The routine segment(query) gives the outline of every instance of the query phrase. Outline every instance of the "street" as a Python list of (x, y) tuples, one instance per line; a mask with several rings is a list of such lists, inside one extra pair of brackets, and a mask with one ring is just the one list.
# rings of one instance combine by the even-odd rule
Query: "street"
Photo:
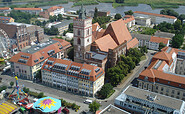
[[(21, 86), (22, 88), (23, 84), (25, 88), (26, 87), (30, 89), (30, 91), (38, 92), (38, 93), (42, 92), (45, 94), (43, 95), (50, 96), (56, 98), (61, 98), (67, 101), (67, 102), (76, 103), (76, 104), (81, 106), (81, 107), (78, 113), (83, 111), (84, 110), (89, 110), (88, 105), (83, 103), (83, 101), (87, 99), (87, 97), (82, 96), (67, 92), (59, 90), (56, 88), (49, 87), (41, 84), (33, 83), (33, 82), (28, 80), (24, 80), (19, 78), (19, 86)], [(104, 100), (98, 100), (94, 98), (88, 98), (94, 100), (101, 101), (101, 108), (99, 109), (102, 109), (109, 105), (110, 104), (114, 104), (114, 100), (123, 90), (124, 89), (129, 85), (130, 85), (133, 80), (139, 76), (139, 73), (143, 71), (145, 66), (149, 66), (148, 65), (152, 57), (151, 53), (154, 53), (149, 51), (147, 55), (147, 60), (145, 60), (141, 61), (139, 66), (136, 66), (136, 67), (133, 72), (130, 76), (123, 84), (118, 87), (113, 88), (117, 91), (109, 98)], [(2, 84), (4, 85), (8, 85), (9, 87), (9, 83), (12, 81), (15, 82), (15, 78), (11, 76), (2, 74), (0, 76), (2, 79)]]

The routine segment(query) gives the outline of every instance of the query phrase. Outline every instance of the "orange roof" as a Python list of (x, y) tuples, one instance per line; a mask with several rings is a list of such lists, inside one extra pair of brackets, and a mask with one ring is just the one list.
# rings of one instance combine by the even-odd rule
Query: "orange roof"
[(95, 42), (100, 50), (106, 52), (108, 52), (109, 49), (113, 49), (117, 47), (118, 45), (116, 43), (108, 33), (107, 35), (103, 36), (103, 37), (96, 40), (95, 41)]
[(126, 41), (130, 41), (132, 38), (132, 37), (127, 28), (123, 20), (124, 19), (120, 19), (114, 22), (110, 23), (104, 34), (105, 35), (110, 34), (111, 36), (117, 44), (118, 45), (119, 45)]
[(127, 43), (127, 49), (133, 48), (140, 43), (139, 42), (137, 39), (138, 38), (135, 38), (133, 39)]
[[(102, 68), (101, 67), (93, 66), (95, 65), (83, 64), (74, 62), (67, 60), (53, 58), (49, 58), (43, 65), (41, 69), (44, 70), (55, 72), (56, 72), (58, 71), (54, 71), (47, 69), (44, 68), (45, 65), (48, 65), (48, 67), (51, 66), (53, 67), (56, 63), (64, 64), (68, 66), (67, 67), (65, 70), (67, 71), (72, 70), (70, 71), (75, 71), (79, 73), (79, 75), (83, 75), (89, 77), (89, 79), (84, 79), (87, 80), (92, 81), (96, 81), (101, 75), (97, 77), (96, 76), (101, 73), (102, 73), (103, 76), (104, 72)], [(89, 75), (83, 74), (81, 73), (82, 69), (90, 70), (90, 74)], [(70, 68), (73, 66), (73, 65), (79, 67), (79, 70), (74, 70)], [(75, 76), (73, 75), (66, 74), (67, 76), (79, 78), (83, 79), (85, 78)], [(52, 65), (46, 64), (48, 60), (53, 61), (54, 61)], [(94, 70), (96, 69), (98, 68), (101, 69), (97, 72)]]
[(123, 20), (125, 24), (126, 23), (130, 22), (134, 20), (135, 20), (134, 16), (130, 15), (125, 15), (127, 16), (123, 17), (127, 19)]
[(125, 15), (124, 18), (131, 18), (135, 16), (129, 15)]
[(52, 6), (54, 7), (49, 7), (51, 8), (47, 9), (50, 13), (51, 12), (55, 10), (63, 8), (62, 6)]
[(168, 44), (169, 40), (170, 39), (165, 38), (155, 37), (156, 36), (151, 36), (150, 42), (161, 43), (162, 42), (164, 44)]
[(60, 42), (60, 43), (63, 47), (67, 46), (71, 46), (71, 43), (65, 40), (57, 38), (55, 38), (51, 39), (59, 42)]
[(101, 27), (100, 26), (97, 21), (96, 23), (92, 24), (92, 31), (98, 31), (96, 30)]
[(136, 11), (133, 13), (145, 14), (146, 15), (150, 15), (162, 17), (174, 19), (178, 19), (176, 17), (172, 16), (165, 15), (152, 13), (146, 12)]
[(14, 10), (42, 10), (42, 8), (14, 8)]
[[(53, 50), (55, 51), (55, 54), (65, 49), (66, 49), (72, 45), (61, 44), (63, 43), (57, 42), (56, 43), (49, 45), (48, 46), (43, 48), (44, 49), (39, 50), (32, 54), (28, 52), (20, 52), (12, 57), (10, 60), (12, 62), (13, 62), (29, 66), (33, 66), (43, 61), (53, 55), (48, 55), (48, 51)], [(22, 59), (27, 60), (27, 62), (25, 63), (20, 62), (17, 60)], [(28, 58), (22, 57), (22, 55), (26, 56), (30, 57)], [(36, 60), (38, 59), (38, 61), (37, 62), (33, 62)], [(63, 47), (61, 50), (60, 47), (63, 46)], [(39, 59), (42, 57), (44, 57), (43, 59)]]
[(7, 7), (3, 7), (1, 8), (0, 6), (0, 10), (9, 10), (11, 8)]

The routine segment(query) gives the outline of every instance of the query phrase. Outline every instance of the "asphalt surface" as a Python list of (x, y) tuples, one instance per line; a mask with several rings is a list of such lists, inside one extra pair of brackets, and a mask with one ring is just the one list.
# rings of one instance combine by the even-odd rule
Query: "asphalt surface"
[[(84, 104), (83, 101), (87, 99), (87, 97), (73, 94), (74, 93), (71, 93), (59, 90), (58, 89), (49, 87), (41, 84), (36, 83), (32, 83), (34, 82), (28, 80), (24, 80), (19, 78), (19, 86), (22, 86), (30, 88), (31, 91), (39, 92), (43, 92), (45, 95), (57, 98), (61, 98), (67, 101), (67, 102), (71, 102), (71, 103), (75, 102), (76, 104), (81, 106), (81, 108), (78, 113), (84, 110), (88, 110), (89, 109), (87, 104)], [(131, 76), (126, 80), (124, 84), (121, 85), (121, 87), (117, 87), (113, 88), (118, 92), (114, 94), (109, 99), (101, 101), (101, 108), (99, 109), (102, 109), (109, 105), (110, 104), (114, 104), (114, 100), (126, 87), (132, 83), (132, 84), (136, 84), (135, 80), (133, 80), (139, 76), (139, 75), (149, 63), (152, 57), (151, 53), (153, 53), (154, 52), (149, 52), (147, 55), (148, 59), (141, 62), (140, 62), (141, 64), (135, 68)], [(12, 76), (4, 74), (1, 74), (0, 76), (2, 79), (2, 83), (8, 85), (11, 81), (15, 82), (15, 78)], [(101, 100), (96, 100), (99, 101)]]

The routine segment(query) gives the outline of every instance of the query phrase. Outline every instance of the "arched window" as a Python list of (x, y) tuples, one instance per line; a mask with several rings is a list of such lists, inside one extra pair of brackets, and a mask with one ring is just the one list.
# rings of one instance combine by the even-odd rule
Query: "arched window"
[(80, 36), (80, 30), (78, 30), (78, 36)]
[(79, 41), (77, 41), (80, 46), (81, 42), (80, 38), (79, 37), (78, 40)]

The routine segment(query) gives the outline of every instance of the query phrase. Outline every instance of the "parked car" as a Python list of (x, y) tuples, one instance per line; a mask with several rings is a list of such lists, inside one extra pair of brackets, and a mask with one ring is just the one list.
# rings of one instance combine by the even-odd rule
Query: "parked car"
[(83, 102), (87, 104), (91, 104), (92, 102), (92, 100), (87, 99)]

